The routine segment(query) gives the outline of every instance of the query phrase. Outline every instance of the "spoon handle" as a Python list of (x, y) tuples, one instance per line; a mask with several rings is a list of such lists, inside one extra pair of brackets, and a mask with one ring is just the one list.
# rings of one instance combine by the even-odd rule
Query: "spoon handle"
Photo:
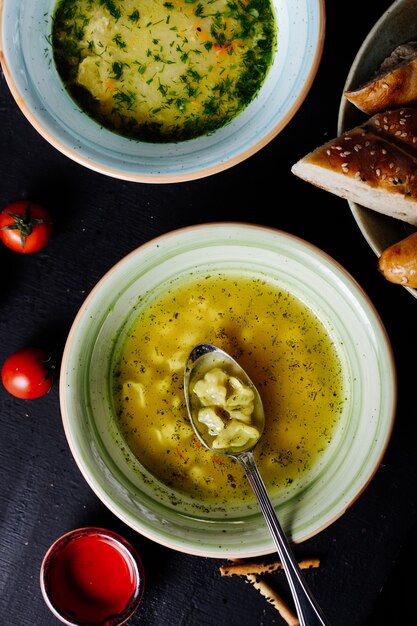
[(319, 606), (307, 586), (305, 582), (298, 564), (292, 552), (288, 541), (282, 529), (254, 459), (252, 450), (235, 455), (245, 471), (248, 480), (257, 498), (260, 507), (270, 531), (275, 544), (289, 583), (301, 626), (329, 626)]

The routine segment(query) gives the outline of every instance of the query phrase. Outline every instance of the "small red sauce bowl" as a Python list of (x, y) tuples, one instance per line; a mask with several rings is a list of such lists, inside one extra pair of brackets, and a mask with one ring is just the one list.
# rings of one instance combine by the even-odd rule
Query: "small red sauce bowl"
[(51, 611), (60, 621), (69, 626), (119, 626), (128, 620), (137, 609), (142, 599), (144, 591), (144, 572), (141, 560), (133, 546), (117, 533), (97, 527), (85, 527), (70, 532), (62, 536), (54, 542), (45, 555), (41, 565), (40, 582), (42, 593), (46, 603)]

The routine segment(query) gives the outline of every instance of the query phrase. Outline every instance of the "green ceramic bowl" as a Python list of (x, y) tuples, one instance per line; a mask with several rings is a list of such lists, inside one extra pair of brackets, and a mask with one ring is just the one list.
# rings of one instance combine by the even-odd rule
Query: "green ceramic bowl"
[(219, 558), (244, 557), (273, 553), (275, 549), (263, 517), (257, 508), (202, 514), (201, 509), (162, 485), (139, 464), (120, 437), (113, 409), (111, 389), (111, 365), (116, 342), (121, 332), (138, 313), (138, 298), (146, 292), (158, 292), (167, 282), (195, 271), (230, 270), (259, 274), (299, 298), (319, 318), (331, 337), (341, 361), (347, 397), (339, 425), (325, 454), (299, 490), (273, 501), (284, 530), (291, 541), (300, 542), (318, 533), (340, 517), (366, 487), (379, 466), (392, 431), (396, 399), (396, 374), (389, 340), (379, 317), (368, 297), (348, 273), (326, 254), (307, 242), (284, 232), (250, 224), (214, 223), (176, 230), (149, 242), (132, 252), (107, 273), (90, 293), (80, 310), (69, 334), (63, 357), (60, 381), (60, 396), (63, 424), (70, 448), (80, 470), (95, 493), (110, 510), (133, 529), (159, 543), (187, 553)]

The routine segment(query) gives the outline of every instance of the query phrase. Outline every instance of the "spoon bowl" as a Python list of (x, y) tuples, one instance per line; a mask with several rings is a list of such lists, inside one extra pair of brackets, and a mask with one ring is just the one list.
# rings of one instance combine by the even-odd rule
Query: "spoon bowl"
[(193, 347), (188, 356), (184, 372), (184, 393), (188, 414), (195, 433), (204, 446), (213, 452), (231, 457), (240, 463), (253, 490), (272, 536), (289, 583), (301, 626), (329, 626), (321, 609), (307, 586), (300, 569), (280, 524), (274, 508), (256, 464), (253, 452), (264, 431), (265, 418), (262, 401), (256, 387), (242, 367), (227, 353), (218, 347), (208, 343), (200, 343)]
[[(236, 458), (241, 454), (253, 449), (258, 442), (264, 430), (265, 418), (263, 404), (258, 390), (242, 367), (225, 351), (209, 343), (200, 343), (193, 347), (187, 359), (184, 376), (184, 383), (185, 399), (192, 426), (198, 438), (205, 447), (214, 452), (227, 455)], [(200, 402), (197, 396), (193, 392), (196, 382), (203, 379), (207, 373), (216, 369), (220, 369), (226, 372), (228, 376), (239, 381), (253, 393), (252, 423), (258, 432), (257, 436), (249, 439), (240, 445), (230, 445), (219, 448), (214, 445), (215, 435), (211, 434), (206, 425), (198, 420), (198, 411), (200, 407)], [(233, 410), (237, 406), (236, 401), (231, 405)]]

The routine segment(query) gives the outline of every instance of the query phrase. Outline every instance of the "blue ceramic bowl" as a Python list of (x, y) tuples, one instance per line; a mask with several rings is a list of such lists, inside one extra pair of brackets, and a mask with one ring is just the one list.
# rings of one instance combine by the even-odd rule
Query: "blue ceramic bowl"
[(321, 57), (324, 40), (325, 22), (324, 0), (273, 0), (278, 31), (277, 36), (278, 45), (272, 66), (258, 95), (231, 123), (209, 135), (192, 140), (170, 144), (153, 144), (125, 138), (105, 129), (88, 117), (74, 102), (68, 94), (56, 70), (49, 41), (51, 32), (53, 13), (57, 0), (0, 0), (0, 57), (5, 78), (18, 106), (37, 131), (58, 150), (75, 161), (91, 169), (113, 177), (137, 182), (162, 183), (185, 181), (210, 175), (230, 167), (249, 157), (266, 145), (286, 126), (303, 102), (315, 77)]

